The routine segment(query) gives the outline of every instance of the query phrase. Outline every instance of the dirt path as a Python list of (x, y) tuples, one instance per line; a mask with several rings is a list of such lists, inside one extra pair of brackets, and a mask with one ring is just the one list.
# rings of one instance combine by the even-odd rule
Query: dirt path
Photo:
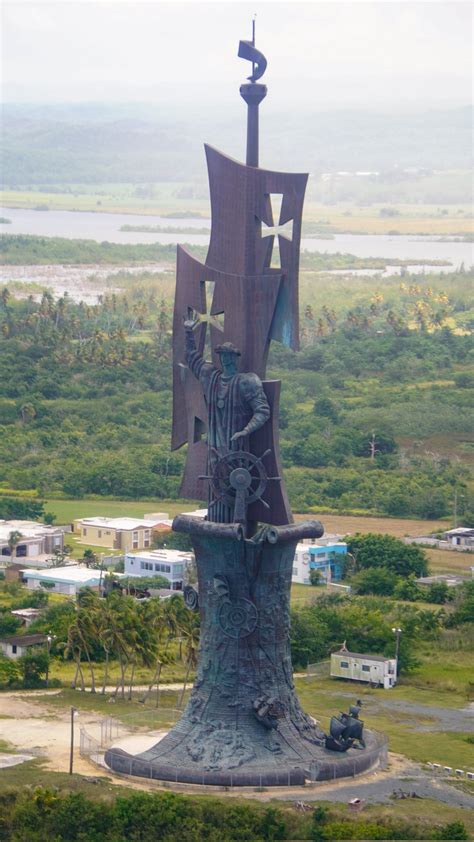
[[(0, 693), (0, 738), (21, 751), (45, 757), (46, 768), (56, 771), (69, 772), (70, 746), (70, 710), (63, 711), (27, 700), (24, 693), (12, 693)], [(91, 765), (80, 757), (78, 749), (79, 743), (79, 729), (81, 724), (94, 736), (100, 734), (99, 721), (104, 717), (96, 714), (82, 713), (75, 720), (75, 737), (74, 770), (84, 774), (91, 774)]]

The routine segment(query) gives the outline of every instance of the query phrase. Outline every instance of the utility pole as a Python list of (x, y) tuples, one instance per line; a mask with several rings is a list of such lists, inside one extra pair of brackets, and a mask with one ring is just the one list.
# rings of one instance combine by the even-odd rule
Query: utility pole
[(99, 597), (103, 597), (102, 589), (102, 585), (104, 566), (104, 553), (100, 553), (100, 567), (99, 588)]
[(393, 633), (396, 634), (396, 649), (395, 653), (396, 663), (396, 672), (397, 678), (399, 673), (399, 656), (400, 640), (400, 636), (402, 632), (402, 628), (395, 627), (391, 629)]
[(69, 774), (72, 775), (73, 771), (74, 742), (74, 718), (77, 712), (77, 710), (73, 707), (71, 707), (70, 720), (70, 753)]
[(53, 639), (53, 638), (50, 631), (47, 636), (47, 659), (46, 674), (45, 679), (46, 687), (48, 687), (49, 677), (49, 665), (50, 657), (51, 643)]

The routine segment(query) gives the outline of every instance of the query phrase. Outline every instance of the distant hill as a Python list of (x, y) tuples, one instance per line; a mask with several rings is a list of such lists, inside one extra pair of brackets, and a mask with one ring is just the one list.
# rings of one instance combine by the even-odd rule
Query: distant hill
[[(245, 129), (243, 113), (241, 122), (213, 113), (163, 115), (157, 107), (142, 104), (29, 106), (10, 104), (3, 109), (3, 155), (2, 168), (4, 185), (13, 188), (26, 185), (120, 182), (143, 183), (205, 179), (202, 139), (207, 140), (232, 155), (242, 158)], [(471, 167), (471, 140), (472, 108), (399, 114), (347, 111), (318, 112), (310, 109), (290, 116), (261, 111), (262, 166), (307, 171), (314, 173), (366, 170), (388, 171), (413, 167), (431, 170), (465, 170)]]

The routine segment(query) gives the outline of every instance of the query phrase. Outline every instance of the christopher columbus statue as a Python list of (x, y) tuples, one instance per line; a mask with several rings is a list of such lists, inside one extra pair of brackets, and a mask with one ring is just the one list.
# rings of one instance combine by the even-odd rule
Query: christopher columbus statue
[[(250, 435), (259, 429), (270, 419), (271, 410), (261, 382), (257, 375), (251, 372), (239, 373), (237, 365), (238, 358), (241, 354), (240, 350), (230, 342), (225, 342), (214, 349), (220, 358), (221, 369), (206, 361), (197, 349), (193, 332), (197, 322), (187, 319), (184, 323), (186, 342), (186, 360), (188, 367), (201, 384), (208, 413), (208, 470), (211, 475), (219, 459), (232, 451), (249, 450), (248, 439)], [(232, 521), (232, 510), (224, 503), (211, 500), (208, 517), (211, 521), (224, 523)]]

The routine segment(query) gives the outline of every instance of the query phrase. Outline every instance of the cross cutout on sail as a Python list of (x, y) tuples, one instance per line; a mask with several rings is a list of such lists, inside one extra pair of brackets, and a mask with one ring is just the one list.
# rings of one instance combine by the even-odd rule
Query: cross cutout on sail
[(203, 312), (198, 312), (192, 308), (188, 308), (192, 317), (199, 325), (203, 325), (205, 329), (205, 342), (206, 354), (209, 355), (211, 351), (211, 341), (210, 330), (207, 330), (207, 326), (214, 328), (223, 334), (224, 328), (224, 312), (216, 313), (212, 313), (214, 296), (215, 282), (204, 280), (200, 282), (203, 294), (202, 298), (203, 302)]
[[(281, 268), (281, 257), (278, 238), (282, 236), (291, 241), (293, 237), (293, 221), (292, 219), (282, 224), (267, 225), (262, 219), (262, 239), (267, 238), (271, 236), (273, 241), (272, 245), (272, 249), (269, 261), (269, 266), (275, 268)], [(269, 194), (269, 203), (271, 210), (272, 223), (275, 219), (281, 220), (281, 210), (283, 194)]]

